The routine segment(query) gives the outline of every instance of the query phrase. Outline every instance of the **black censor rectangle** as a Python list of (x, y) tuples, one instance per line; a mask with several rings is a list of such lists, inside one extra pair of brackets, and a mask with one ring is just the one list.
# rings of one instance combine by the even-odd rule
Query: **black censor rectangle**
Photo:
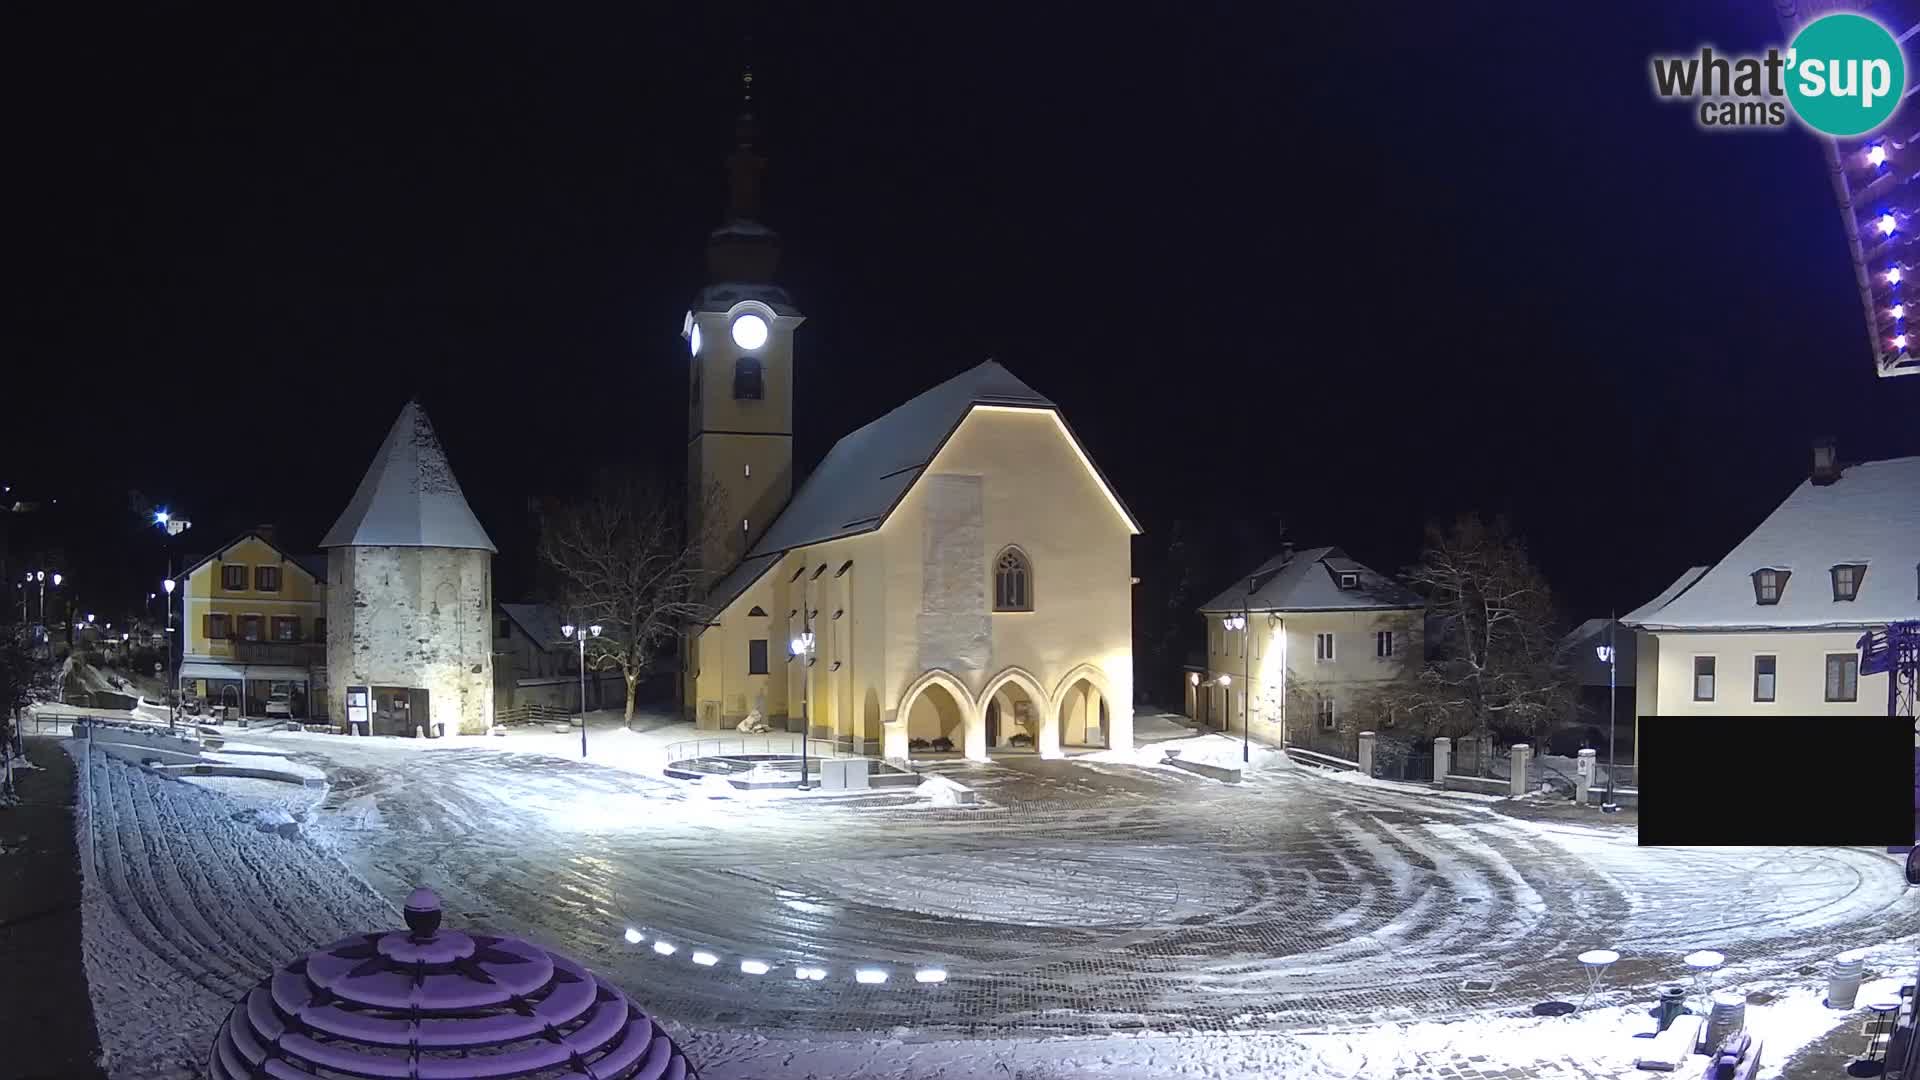
[(1916, 764), (1914, 720), (1908, 716), (1736, 716), (1640, 717), (1635, 757), (1640, 846), (1847, 846), (1902, 847), (1915, 845), (1916, 802), (1920, 800), (1920, 770)]

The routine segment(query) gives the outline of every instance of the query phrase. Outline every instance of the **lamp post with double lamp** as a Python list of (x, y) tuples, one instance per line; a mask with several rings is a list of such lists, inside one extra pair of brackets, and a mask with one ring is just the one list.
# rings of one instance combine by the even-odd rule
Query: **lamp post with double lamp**
[[(1243, 739), (1243, 764), (1250, 764), (1250, 730), (1251, 710), (1248, 695), (1250, 691), (1250, 642), (1246, 633), (1249, 621), (1246, 613), (1228, 617), (1223, 621), (1227, 630), (1240, 632), (1242, 636), (1241, 647), (1243, 656), (1242, 715)], [(1222, 685), (1227, 685), (1226, 676), (1222, 676)]]
[(191, 528), (191, 522), (162, 508), (154, 511), (152, 520), (154, 525), (164, 531), (167, 554), (167, 577), (163, 584), (168, 597), (168, 641), (166, 674), (169, 684), (165, 689), (170, 708), (169, 717), (170, 728), (174, 726), (177, 712), (178, 689), (172, 664), (172, 636), (173, 632), (171, 596), (175, 588), (171, 541), (175, 537)]
[(579, 655), (579, 698), (581, 730), (581, 746), (583, 759), (587, 757), (587, 737), (585, 661), (586, 644), (589, 637), (597, 638), (601, 635), (602, 627), (597, 624), (579, 628), (569, 624), (561, 628), (563, 638), (573, 639), (577, 644)]
[(1615, 731), (1617, 722), (1616, 695), (1617, 654), (1614, 642), (1615, 624), (1610, 617), (1607, 643), (1596, 647), (1596, 653), (1599, 659), (1608, 665), (1609, 673), (1609, 756), (1607, 794), (1601, 810), (1606, 813), (1618, 812), (1615, 799), (1616, 745)]

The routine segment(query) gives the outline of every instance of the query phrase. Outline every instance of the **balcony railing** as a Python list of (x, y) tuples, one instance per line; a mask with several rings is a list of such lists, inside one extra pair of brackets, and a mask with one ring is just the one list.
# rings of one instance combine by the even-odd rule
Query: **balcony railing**
[(272, 664), (305, 667), (325, 664), (324, 644), (319, 642), (260, 641), (233, 640), (233, 658), (243, 663)]

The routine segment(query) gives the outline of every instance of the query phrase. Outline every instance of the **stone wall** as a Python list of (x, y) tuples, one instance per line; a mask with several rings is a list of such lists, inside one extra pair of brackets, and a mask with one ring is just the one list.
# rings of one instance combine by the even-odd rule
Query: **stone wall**
[(354, 547), (329, 550), (327, 703), (331, 716), (345, 720), (345, 692), (349, 685), (414, 687), (428, 690), (431, 720), (449, 733), (484, 733), (493, 723), (495, 693), (491, 633), (491, 553), (484, 550), (398, 547)]

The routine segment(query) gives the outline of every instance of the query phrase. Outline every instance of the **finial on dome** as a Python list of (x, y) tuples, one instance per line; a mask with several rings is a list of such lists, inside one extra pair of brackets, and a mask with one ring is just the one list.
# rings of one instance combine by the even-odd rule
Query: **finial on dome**
[(416, 939), (432, 938), (439, 928), (443, 914), (440, 900), (436, 893), (422, 886), (410, 894), (402, 912), (407, 925)]

